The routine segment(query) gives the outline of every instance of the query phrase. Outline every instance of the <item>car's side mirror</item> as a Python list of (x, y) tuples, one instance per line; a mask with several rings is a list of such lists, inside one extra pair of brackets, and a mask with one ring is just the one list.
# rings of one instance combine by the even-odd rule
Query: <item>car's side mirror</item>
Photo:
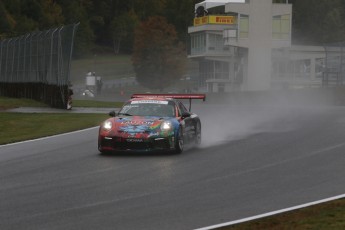
[(115, 111), (111, 111), (110, 113), (109, 111), (109, 116), (114, 117), (116, 116), (116, 112)]
[(188, 112), (183, 112), (182, 114), (182, 118), (186, 118), (191, 116), (192, 115)]

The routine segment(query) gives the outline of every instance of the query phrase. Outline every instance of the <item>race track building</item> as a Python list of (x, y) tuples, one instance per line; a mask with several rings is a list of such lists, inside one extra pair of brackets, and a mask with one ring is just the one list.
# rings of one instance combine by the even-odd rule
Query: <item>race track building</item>
[(277, 3), (273, 0), (207, 0), (195, 5), (195, 12), (194, 25), (188, 28), (191, 40), (191, 47), (189, 57), (199, 63), (199, 88), (208, 92), (222, 92), (268, 90), (274, 88), (280, 88), (318, 85), (321, 81), (320, 70), (324, 64), (325, 51), (323, 47), (291, 46), (292, 5), (287, 3)]

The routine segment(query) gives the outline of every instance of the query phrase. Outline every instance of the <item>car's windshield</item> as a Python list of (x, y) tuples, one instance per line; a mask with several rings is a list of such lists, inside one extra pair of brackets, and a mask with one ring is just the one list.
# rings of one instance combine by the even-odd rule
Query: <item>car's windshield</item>
[(141, 101), (133, 101), (129, 102), (123, 106), (124, 107), (120, 110), (119, 115), (134, 116), (150, 116), (169, 117), (173, 117), (175, 116), (175, 112), (174, 105), (168, 101), (145, 100), (144, 100), (139, 100)]

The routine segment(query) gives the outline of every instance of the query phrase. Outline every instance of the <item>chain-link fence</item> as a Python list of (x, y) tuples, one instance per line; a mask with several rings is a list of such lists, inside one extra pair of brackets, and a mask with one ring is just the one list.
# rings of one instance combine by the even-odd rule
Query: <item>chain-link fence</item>
[(0, 96), (29, 98), (45, 102), (53, 107), (62, 108), (66, 108), (69, 94), (69, 88), (70, 69), (73, 46), (74, 36), (77, 28), (79, 24), (73, 24), (44, 31), (33, 32), (22, 36), (0, 41)]
[(340, 42), (336, 43), (333, 43), (324, 45), (324, 46), (326, 53), (325, 64), (323, 72), (323, 85), (327, 86), (330, 85), (340, 85), (344, 84), (345, 78), (345, 42)]

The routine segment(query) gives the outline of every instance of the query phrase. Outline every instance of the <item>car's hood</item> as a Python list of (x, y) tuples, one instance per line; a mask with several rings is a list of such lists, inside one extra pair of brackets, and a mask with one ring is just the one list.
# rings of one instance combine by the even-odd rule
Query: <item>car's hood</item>
[(141, 132), (153, 130), (159, 128), (161, 124), (165, 119), (158, 117), (148, 117), (136, 116), (132, 116), (130, 117), (116, 117), (115, 120), (115, 124), (117, 128), (119, 131), (123, 131), (127, 130), (131, 127), (137, 131), (135, 132)]

